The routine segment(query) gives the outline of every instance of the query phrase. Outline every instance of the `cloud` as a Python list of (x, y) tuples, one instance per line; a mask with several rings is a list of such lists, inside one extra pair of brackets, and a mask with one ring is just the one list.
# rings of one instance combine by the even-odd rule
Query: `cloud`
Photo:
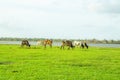
[[(15, 36), (33, 37), (47, 37), (66, 38), (76, 38), (80, 37), (85, 38), (95, 38), (95, 37), (99, 38), (98, 36), (105, 33), (106, 37), (109, 33), (113, 38), (114, 34), (118, 33), (120, 22), (119, 24), (120, 19), (119, 10), (119, 2), (116, 0), (111, 0), (107, 1), (103, 0), (17, 0), (1, 0), (0, 3), (0, 32), (6, 36), (7, 35), (11, 34), (11, 36)], [(104, 35), (100, 37), (104, 37)]]
[(59, 12), (64, 13), (64, 12), (71, 13), (69, 12), (74, 13), (82, 13), (84, 14), (90, 12), (106, 13), (120, 13), (120, 1), (118, 0), (107, 0), (109, 1), (101, 0), (74, 0), (76, 1), (72, 0), (16, 0), (18, 1), (14, 0), (2, 0), (4, 1), (0, 1), (0, 6), (9, 7), (14, 7), (12, 8), (16, 7), (19, 8), (28, 9), (39, 10), (49, 12), (56, 12), (61, 13)]
[(88, 5), (88, 10), (91, 11), (101, 13), (106, 13), (110, 14), (108, 13), (112, 14), (111, 13), (115, 14), (119, 14), (120, 12), (120, 1), (118, 0), (112, 0), (106, 1), (100, 0), (102, 1), (98, 0), (97, 2), (90, 2)]

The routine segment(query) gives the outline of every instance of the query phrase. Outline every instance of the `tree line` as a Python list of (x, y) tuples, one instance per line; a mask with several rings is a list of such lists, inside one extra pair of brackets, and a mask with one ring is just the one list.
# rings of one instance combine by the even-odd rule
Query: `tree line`
[[(79, 41), (86, 41), (88, 43), (92, 43), (99, 44), (97, 43), (108, 44), (120, 44), (120, 40), (109, 40), (105, 39), (101, 40), (95, 39), (69, 39), (72, 41), (76, 40)], [(29, 41), (36, 41), (41, 40), (45, 40), (47, 38), (16, 38), (6, 37), (2, 37), (1, 36), (0, 41), (21, 41), (25, 39)], [(54, 41), (59, 42), (63, 40), (67, 40), (65, 39), (51, 39)]]

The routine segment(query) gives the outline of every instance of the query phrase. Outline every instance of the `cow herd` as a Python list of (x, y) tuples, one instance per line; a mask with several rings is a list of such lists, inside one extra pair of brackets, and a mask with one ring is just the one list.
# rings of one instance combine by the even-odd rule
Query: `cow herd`
[[(65, 45), (66, 47), (67, 45), (69, 50), (71, 48), (72, 49), (76, 47), (79, 47), (83, 49), (86, 48), (88, 49), (88, 44), (86, 42), (78, 41), (77, 41), (63, 40), (61, 43), (60, 49), (64, 49)], [(47, 39), (45, 40), (41, 40), (37, 41), (37, 45), (41, 45), (44, 46), (45, 49), (48, 44), (52, 49), (53, 40)], [(22, 40), (21, 45), (22, 48), (24, 45), (30, 47), (30, 44), (28, 40)]]

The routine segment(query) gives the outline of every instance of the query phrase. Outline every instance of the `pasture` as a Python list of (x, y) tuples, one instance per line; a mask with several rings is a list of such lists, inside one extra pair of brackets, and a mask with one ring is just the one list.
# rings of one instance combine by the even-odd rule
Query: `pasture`
[(120, 80), (120, 48), (107, 48), (95, 47), (91, 47), (88, 49), (82, 49), (78, 48), (67, 50), (68, 49), (62, 50), (59, 49), (61, 48), (54, 46), (52, 47), (54, 48), (47, 47), (45, 50), (42, 46), (36, 47), (37, 46), (33, 46), (30, 48), (26, 48), (28, 47), (21, 48), (20, 45), (0, 45), (0, 80)]

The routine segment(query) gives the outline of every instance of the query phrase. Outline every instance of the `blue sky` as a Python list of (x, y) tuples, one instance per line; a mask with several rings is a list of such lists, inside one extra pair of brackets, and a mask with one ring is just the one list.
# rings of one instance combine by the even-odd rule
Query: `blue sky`
[(40, 38), (52, 38), (71, 39), (94, 39), (92, 38), (101, 39), (113, 39), (117, 40), (120, 39), (120, 0), (0, 0), (0, 37), (26, 37), (35, 38), (33, 37)]

